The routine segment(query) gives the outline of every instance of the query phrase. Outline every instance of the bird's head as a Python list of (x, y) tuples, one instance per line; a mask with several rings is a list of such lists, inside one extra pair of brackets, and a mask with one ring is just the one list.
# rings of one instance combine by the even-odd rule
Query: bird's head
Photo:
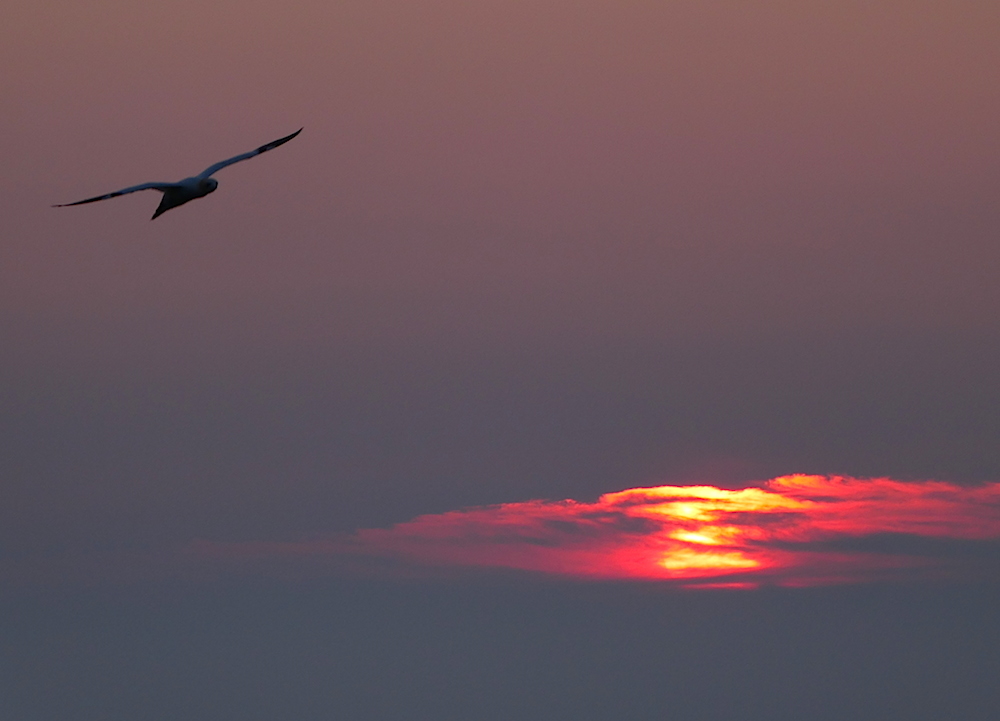
[(218, 181), (213, 178), (208, 178), (201, 181), (200, 184), (203, 191), (207, 194), (212, 192), (216, 190), (218, 186)]

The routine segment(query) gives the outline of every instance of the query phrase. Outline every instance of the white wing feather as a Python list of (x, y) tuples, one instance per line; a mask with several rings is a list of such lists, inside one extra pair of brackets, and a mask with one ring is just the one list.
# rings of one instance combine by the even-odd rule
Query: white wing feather
[(297, 136), (302, 131), (302, 127), (297, 131), (287, 136), (263, 145), (250, 152), (244, 153), (216, 163), (210, 166), (196, 177), (202, 179), (206, 179), (221, 169), (233, 164), (256, 156), (267, 151), (275, 148), (289, 141)]

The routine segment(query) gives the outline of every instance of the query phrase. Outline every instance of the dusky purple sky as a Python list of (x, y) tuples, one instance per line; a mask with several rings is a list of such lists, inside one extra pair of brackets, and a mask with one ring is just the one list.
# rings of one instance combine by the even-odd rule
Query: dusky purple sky
[[(999, 11), (987, 3), (546, 3), (299, 3), (287, 11), (265, 3), (91, 4), (17, 3), (3, 30), (4, 237), (0, 284), (4, 390), (5, 482), (18, 503), (4, 505), (3, 544), (28, 551), (62, 543), (172, 542), (218, 535), (230, 540), (381, 525), (465, 505), (548, 497), (588, 498), (630, 485), (687, 480), (737, 482), (802, 471), (973, 481), (997, 478), (998, 205)], [(291, 145), (219, 173), (220, 192), (151, 223), (152, 191), (76, 208), (47, 207), (148, 180), (174, 180), (303, 125), (307, 128)]]

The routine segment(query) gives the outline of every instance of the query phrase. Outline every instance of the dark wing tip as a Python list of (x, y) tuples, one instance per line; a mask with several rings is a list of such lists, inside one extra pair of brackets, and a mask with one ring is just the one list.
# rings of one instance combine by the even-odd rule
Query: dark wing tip
[(257, 150), (258, 153), (262, 153), (275, 148), (291, 140), (301, 133), (305, 126), (289, 135), (261, 146)]
[(64, 204), (56, 204), (50, 207), (69, 207), (87, 203), (97, 201), (95, 200), (103, 199), (103, 195), (101, 198), (97, 198), (80, 201)]
[(121, 192), (115, 192), (66, 204), (58, 204), (51, 207), (68, 207), (91, 203), (119, 196), (125, 193)]

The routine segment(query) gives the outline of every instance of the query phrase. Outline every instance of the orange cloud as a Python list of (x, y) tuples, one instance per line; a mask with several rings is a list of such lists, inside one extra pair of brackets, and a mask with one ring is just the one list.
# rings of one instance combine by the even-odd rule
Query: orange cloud
[[(793, 475), (773, 479), (758, 487), (731, 490), (708, 486), (666, 486), (630, 489), (603, 495), (594, 503), (536, 500), (422, 516), (386, 529), (362, 529), (347, 539), (243, 546), (241, 555), (334, 555), (343, 557), (392, 559), (417, 566), (513, 569), (579, 578), (661, 580), (706, 587), (752, 587), (760, 584), (809, 585), (994, 573), (1000, 553), (1000, 483), (968, 488), (941, 482), (913, 483), (879, 479)], [(202, 551), (227, 555), (237, 548), (201, 545)]]

